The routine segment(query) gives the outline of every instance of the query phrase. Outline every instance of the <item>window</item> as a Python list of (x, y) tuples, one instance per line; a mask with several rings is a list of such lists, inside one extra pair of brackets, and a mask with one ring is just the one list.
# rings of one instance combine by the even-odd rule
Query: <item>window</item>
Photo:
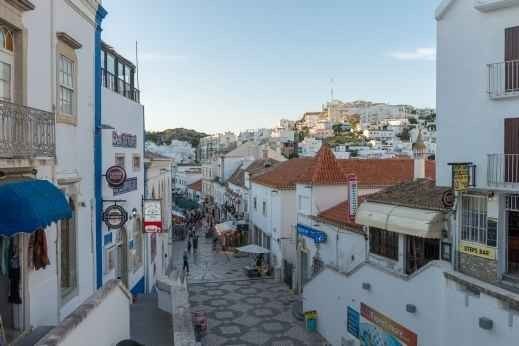
[(369, 234), (370, 252), (394, 260), (398, 260), (398, 245), (399, 237), (397, 233), (375, 228), (369, 227)]
[(134, 155), (133, 158), (133, 169), (135, 170), (139, 170), (140, 168), (140, 156), (138, 155)]
[(4, 27), (5, 28), (0, 28), (0, 48), (1, 48), (8, 51), (13, 52), (14, 48), (14, 43), (13, 34), (11, 31)]
[(474, 242), (476, 243), (487, 244), (487, 196), (478, 196), (464, 195), (462, 198), (462, 216), (461, 239), (464, 241)]
[(72, 216), (70, 219), (60, 221), (60, 259), (61, 263), (60, 267), (61, 271), (60, 284), (61, 294), (62, 298), (67, 298), (71, 296), (77, 287), (77, 278), (76, 271), (77, 257), (76, 234), (76, 218), (75, 214), (76, 212), (74, 203), (72, 199), (69, 200)]
[(120, 166), (124, 168), (125, 168), (125, 155), (123, 154), (115, 154), (115, 165)]
[(59, 111), (62, 113), (72, 115), (74, 112), (74, 101), (73, 103), (74, 95), (74, 62), (68, 58), (60, 54), (59, 59)]
[(3, 62), (0, 62), (0, 99), (7, 101), (11, 101), (11, 88), (12, 83), (11, 78), (11, 65)]
[(263, 216), (267, 216), (267, 205), (265, 201), (263, 201), (262, 204), (262, 212)]
[(253, 199), (253, 207), (256, 212), (257, 210), (257, 199), (255, 196)]

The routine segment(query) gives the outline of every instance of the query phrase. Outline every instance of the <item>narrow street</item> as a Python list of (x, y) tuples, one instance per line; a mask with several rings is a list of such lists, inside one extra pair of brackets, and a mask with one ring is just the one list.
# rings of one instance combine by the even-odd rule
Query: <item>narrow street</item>
[[(298, 321), (292, 314), (291, 307), (296, 297), (285, 285), (270, 278), (260, 279), (247, 279), (242, 268), (253, 261), (254, 257), (237, 257), (227, 255), (221, 252), (215, 253), (212, 249), (212, 239), (200, 238), (198, 253), (189, 255), (190, 274), (189, 279), (190, 302), (192, 311), (204, 311), (208, 317), (208, 332), (202, 341), (203, 345), (211, 346), (228, 345), (269, 345), (284, 346), (299, 345), (317, 346), (326, 345), (326, 341), (318, 334), (307, 332), (303, 321)], [(174, 265), (181, 270), (182, 262), (182, 255), (186, 245), (185, 241), (174, 242)]]

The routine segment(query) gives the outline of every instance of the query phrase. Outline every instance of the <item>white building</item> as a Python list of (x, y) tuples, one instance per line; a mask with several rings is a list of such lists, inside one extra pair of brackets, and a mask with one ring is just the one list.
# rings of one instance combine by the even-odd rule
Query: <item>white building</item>
[[(118, 200), (117, 204), (123, 207), (129, 215), (127, 223), (120, 229), (109, 229), (105, 223), (102, 231), (103, 247), (101, 257), (103, 261), (103, 283), (118, 277), (134, 294), (144, 293), (143, 243), (142, 238), (142, 199), (144, 195), (144, 167), (143, 163), (144, 149), (144, 108), (139, 102), (139, 92), (134, 84), (136, 69), (135, 65), (123, 57), (107, 44), (103, 42), (101, 62), (103, 74), (102, 109), (102, 158), (103, 164), (102, 171), (106, 172), (109, 167), (116, 165), (125, 168), (127, 179), (121, 187), (113, 188), (103, 182), (102, 196), (104, 210)], [(117, 73), (122, 77), (116, 78)]]
[(202, 179), (202, 167), (199, 165), (183, 165), (175, 164), (173, 170), (173, 176), (172, 181), (174, 185), (173, 188), (176, 192), (181, 193), (185, 193), (189, 186), (190, 185)]
[(199, 147), (200, 157), (200, 161), (204, 162), (212, 159), (235, 148), (237, 144), (237, 137), (234, 133), (230, 132), (224, 132), (226, 133), (221, 133), (202, 138), (200, 140)]
[(160, 232), (144, 234), (144, 245), (145, 251), (144, 262), (144, 292), (151, 293), (154, 289), (158, 278), (165, 275), (168, 269), (169, 260), (172, 250), (169, 246), (172, 235), (172, 190), (171, 186), (172, 180), (172, 159), (148, 152), (146, 151), (144, 164), (145, 172), (145, 199), (157, 199), (161, 201), (161, 207), (162, 227)]
[(302, 141), (298, 143), (298, 152), (300, 156), (305, 157), (312, 157), (316, 155), (316, 154), (320, 149), (322, 145), (322, 140), (311, 137), (306, 137)]

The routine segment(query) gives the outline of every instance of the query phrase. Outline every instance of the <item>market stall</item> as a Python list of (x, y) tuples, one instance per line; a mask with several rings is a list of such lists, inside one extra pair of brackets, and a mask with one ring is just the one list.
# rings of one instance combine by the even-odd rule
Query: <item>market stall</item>
[(265, 256), (270, 254), (269, 250), (259, 246), (255, 244), (250, 244), (245, 246), (236, 248), (237, 251), (244, 253), (255, 255), (255, 261), (253, 264), (249, 265), (244, 268), (245, 272), (248, 277), (256, 277), (265, 276), (270, 274), (270, 269), (267, 261), (265, 261)]
[(242, 232), (233, 221), (228, 221), (226, 222), (215, 225), (216, 235), (220, 242), (223, 251), (229, 251), (235, 248), (240, 246), (242, 243)]

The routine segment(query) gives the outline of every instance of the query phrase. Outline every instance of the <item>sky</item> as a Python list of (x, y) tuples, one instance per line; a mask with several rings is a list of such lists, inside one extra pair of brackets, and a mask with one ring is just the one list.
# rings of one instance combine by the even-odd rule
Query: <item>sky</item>
[(421, 107), (435, 107), (435, 28), (434, 11), (440, 0), (149, 0), (103, 0), (108, 15), (103, 25), (103, 39), (130, 60), (135, 62), (137, 41), (138, 48), (141, 101), (145, 107), (147, 131), (178, 127), (190, 128), (211, 133), (274, 126), (281, 118), (298, 119), (305, 111), (320, 111), (322, 104), (330, 100), (330, 90), (333, 85), (335, 98), (346, 102), (359, 99), (396, 104), (409, 104)]

